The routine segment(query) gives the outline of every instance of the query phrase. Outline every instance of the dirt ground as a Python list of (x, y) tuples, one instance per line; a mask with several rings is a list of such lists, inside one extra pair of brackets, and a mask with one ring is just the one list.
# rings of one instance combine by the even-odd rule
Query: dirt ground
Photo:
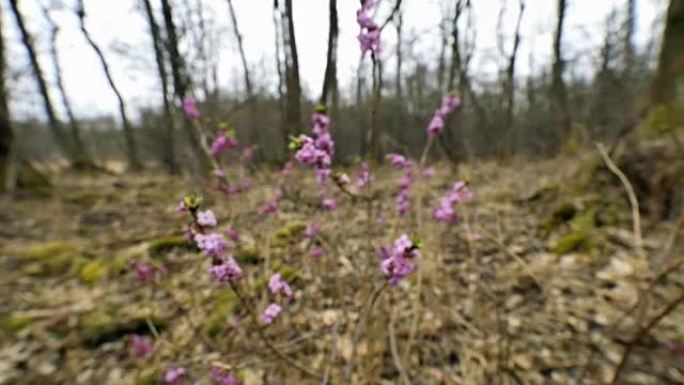
[[(161, 384), (163, 371), (172, 364), (187, 367), (193, 383), (211, 384), (207, 376), (212, 365), (227, 367), (244, 378), (246, 384), (474, 384), (610, 384), (626, 349), (630, 352), (618, 382), (622, 384), (684, 384), (684, 306), (657, 318), (684, 292), (684, 233), (680, 222), (643, 219), (643, 248), (635, 244), (630, 207), (621, 185), (576, 184), (576, 161), (516, 162), (503, 166), (490, 163), (462, 166), (457, 175), (443, 164), (434, 178), (416, 183), (413, 204), (426, 213), (395, 220), (393, 210), (398, 172), (384, 169), (376, 175), (373, 188), (379, 195), (370, 212), (365, 205), (339, 193), (340, 208), (330, 213), (317, 208), (317, 190), (310, 171), (300, 169), (285, 179), (271, 172), (253, 173), (254, 188), (232, 198), (206, 191), (204, 206), (216, 211), (221, 228), (231, 225), (240, 233), (240, 241), (230, 247), (246, 274), (240, 286), (258, 310), (269, 302), (265, 282), (277, 270), (287, 278), (296, 294), (279, 319), (264, 331), (276, 349), (327, 379), (310, 378), (276, 355), (257, 337), (258, 332), (230, 287), (213, 284), (206, 271), (209, 263), (181, 235), (186, 218), (174, 209), (185, 193), (198, 192), (194, 181), (155, 174), (90, 176), (67, 174), (53, 177), (55, 188), (49, 196), (32, 195), (0, 199), (0, 384)], [(385, 289), (367, 319), (364, 313), (372, 293), (383, 281), (374, 250), (401, 233), (419, 234), (424, 244), (417, 272), (399, 286)], [(434, 222), (428, 215), (440, 196), (458, 179), (467, 179), (477, 198), (456, 210), (463, 220), (453, 226)], [(166, 271), (155, 285), (142, 286), (132, 278), (130, 263), (144, 260)], [(149, 358), (134, 357), (127, 345), (132, 334), (149, 335), (155, 339), (155, 353)], [(277, 215), (260, 215), (259, 207), (274, 196), (275, 180), (285, 191)], [(322, 225), (321, 236), (313, 242), (302, 235), (304, 227), (314, 220)], [(323, 258), (310, 257), (312, 242), (325, 249)], [(344, 377), (353, 360), (351, 379)], [(353, 343), (359, 329), (358, 347)]]

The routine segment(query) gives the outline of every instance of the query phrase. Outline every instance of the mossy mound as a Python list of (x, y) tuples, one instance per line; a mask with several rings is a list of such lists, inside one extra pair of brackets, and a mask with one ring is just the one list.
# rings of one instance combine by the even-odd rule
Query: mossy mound
[(30, 246), (20, 253), (24, 257), (23, 261), (23, 271), (28, 275), (40, 277), (57, 276), (65, 273), (69, 271), (74, 261), (76, 261), (81, 254), (79, 246), (75, 243), (67, 241), (54, 241)]
[(123, 339), (132, 334), (150, 334), (148, 319), (154, 326), (159, 331), (163, 330), (166, 325), (166, 320), (159, 318), (148, 318), (141, 315), (123, 315), (116, 311), (110, 311), (99, 309), (86, 314), (81, 319), (81, 341), (84, 346), (88, 348), (94, 348), (106, 343)]
[(306, 227), (305, 223), (297, 221), (293, 221), (285, 224), (276, 230), (273, 235), (271, 244), (275, 247), (284, 247), (295, 243), (300, 240), (303, 233)]

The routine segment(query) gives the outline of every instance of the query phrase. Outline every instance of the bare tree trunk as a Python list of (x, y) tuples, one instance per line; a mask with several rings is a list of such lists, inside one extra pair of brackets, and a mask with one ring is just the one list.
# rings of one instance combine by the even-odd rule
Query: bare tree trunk
[(504, 82), (505, 104), (506, 111), (505, 115), (506, 121), (506, 128), (505, 133), (509, 138), (510, 144), (507, 149), (511, 154), (515, 151), (514, 147), (516, 142), (515, 138), (514, 127), (515, 92), (515, 67), (518, 49), (520, 44), (521, 37), (520, 33), (521, 23), (525, 9), (525, 4), (524, 0), (520, 0), (519, 5), (519, 14), (516, 25), (513, 46), (512, 50), (508, 58), (508, 65), (506, 69), (506, 78)]
[(294, 134), (301, 129), (302, 120), (301, 115), (301, 90), (299, 70), (299, 65), (296, 41), (294, 25), (292, 0), (284, 0), (285, 8), (282, 14), (283, 20), (283, 34), (285, 37), (285, 50), (286, 96), (286, 116), (284, 138), (286, 144), (289, 136)]
[(114, 81), (107, 62), (102, 51), (87, 30), (85, 23), (85, 10), (83, 0), (78, 0), (76, 13), (79, 19), (80, 29), (91, 47), (98, 57), (108, 82), (118, 101), (119, 111), (123, 126), (124, 136), (126, 144), (128, 163), (132, 170), (140, 170), (142, 167), (138, 153), (134, 136), (133, 129), (127, 116), (124, 99)]
[(256, 100), (252, 84), (248, 65), (243, 45), (243, 38), (240, 32), (237, 19), (232, 0), (227, 0), (234, 33), (237, 40), (240, 55), (243, 68), (243, 74), (246, 92), (249, 103), (250, 123), (250, 132), (249, 137), (252, 144), (258, 144), (260, 139), (257, 123), (257, 111)]
[(162, 40), (159, 26), (156, 21), (150, 0), (142, 0), (150, 30), (153, 46), (158, 75), (162, 86), (163, 106), (163, 112), (166, 131), (162, 137), (163, 157), (162, 155), (163, 162), (167, 170), (171, 174), (178, 174), (180, 170), (175, 156), (174, 141), (175, 124), (170, 103), (165, 59), (162, 47)]
[(61, 99), (63, 107), (67, 115), (69, 122), (69, 132), (71, 141), (79, 150), (75, 155), (78, 157), (72, 167), (79, 169), (89, 169), (94, 167), (94, 165), (88, 151), (84, 145), (80, 133), (80, 126), (76, 118), (65, 90), (62, 75), (62, 70), (57, 49), (57, 40), (59, 31), (59, 27), (51, 17), (48, 9), (43, 7), (43, 13), (50, 26), (50, 54), (52, 59), (55, 72), (55, 80)]
[(627, 16), (625, 21), (624, 36), (624, 74), (631, 78), (634, 62), (634, 43), (633, 41), (635, 29), (635, 6), (636, 8), (635, 0), (627, 0), (626, 6), (627, 6)]
[(22, 15), (18, 5), (18, 0), (10, 0), (10, 4), (18, 27), (21, 33), (22, 41), (29, 57), (34, 77), (38, 87), (39, 92), (43, 100), (43, 107), (48, 120), (48, 126), (60, 150), (67, 158), (71, 164), (77, 163), (77, 152), (81, 149), (77, 149), (69, 140), (65, 133), (62, 125), (57, 116), (49, 94), (47, 85), (33, 45), (33, 39), (27, 29)]
[(397, 15), (396, 24), (397, 39), (396, 52), (396, 65), (395, 84), (396, 96), (400, 101), (403, 97), (402, 82), (402, 73), (403, 57), (402, 53), (403, 35), (403, 13), (400, 9)]
[[(184, 64), (178, 48), (178, 38), (173, 17), (172, 7), (169, 0), (161, 0), (163, 16), (164, 18), (167, 36), (167, 49), (169, 53), (169, 59), (171, 66), (174, 86), (174, 90), (178, 103), (182, 103), (183, 99), (187, 96), (189, 80), (184, 68)], [(201, 132), (184, 113), (184, 127), (188, 135), (193, 153), (198, 164), (200, 172), (204, 174), (210, 171), (213, 163), (211, 158), (206, 149), (206, 145), (203, 141)]]
[(9, 180), (9, 173), (12, 147), (14, 139), (8, 107), (8, 97), (5, 82), (5, 69), (6, 65), (5, 58), (5, 49), (3, 31), (3, 16), (0, 11), (0, 193), (7, 191), (12, 183)]
[(563, 26), (565, 18), (566, 4), (566, 0), (558, 0), (557, 19), (557, 23), (553, 43), (552, 91), (552, 103), (554, 116), (561, 131), (561, 138), (567, 138), (571, 130), (571, 124), (567, 102), (567, 92), (565, 83), (563, 77), (565, 64), (562, 58), (562, 42)]
[(326, 67), (323, 85), (320, 100), (320, 104), (327, 105), (330, 97), (332, 94), (333, 104), (333, 111), (337, 111), (337, 96), (338, 90), (337, 67), (337, 51), (339, 31), (337, 5), (337, 0), (329, 0), (329, 23), (328, 46), (326, 61)]
[(274, 0), (273, 7), (273, 18), (275, 29), (276, 66), (278, 78), (278, 87), (277, 91), (278, 95), (279, 121), (281, 133), (286, 137), (286, 128), (285, 117), (286, 113), (285, 98), (285, 73), (284, 64), (282, 58), (284, 38), (282, 30), (283, 29), (282, 18), (279, 0)]
[(448, 39), (449, 35), (448, 30), (447, 21), (444, 16), (440, 24), (440, 33), (441, 37), (440, 52), (438, 62), (437, 79), (437, 83), (438, 91), (441, 96), (445, 91), (445, 85), (444, 83), (446, 71), (446, 55), (448, 44)]

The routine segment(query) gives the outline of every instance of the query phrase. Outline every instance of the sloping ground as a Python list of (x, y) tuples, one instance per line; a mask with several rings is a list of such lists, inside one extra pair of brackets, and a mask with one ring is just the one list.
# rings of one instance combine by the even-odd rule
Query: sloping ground
[[(609, 384), (627, 346), (632, 350), (619, 384), (675, 384), (684, 383), (684, 308), (674, 310), (636, 341), (637, 332), (684, 292), (684, 269), (677, 268), (684, 258), (681, 224), (644, 219), (644, 252), (634, 248), (629, 207), (622, 188), (572, 184), (578, 162), (557, 161), (514, 164), (502, 167), (491, 164), (464, 167), (461, 172), (476, 193), (477, 200), (458, 209), (463, 221), (453, 227), (435, 223), (426, 215), (395, 220), (392, 215), (397, 174), (385, 169), (375, 182), (382, 199), (373, 207), (373, 225), (368, 227), (366, 206), (341, 197), (338, 211), (326, 214), (315, 208), (317, 189), (307, 172), (297, 173), (284, 182), (285, 194), (277, 216), (259, 216), (258, 207), (273, 196), (274, 175), (256, 175), (256, 189), (233, 198), (209, 196), (204, 204), (217, 212), (222, 227), (230, 224), (240, 232), (241, 240), (233, 249), (247, 276), (240, 284), (259, 310), (267, 304), (265, 281), (274, 270), (286, 275), (296, 293), (280, 319), (265, 331), (278, 350), (322, 375), (329, 368), (330, 384), (402, 384), (397, 365), (405, 367), (409, 382), (419, 384)], [(173, 210), (180, 197), (195, 187), (190, 181), (171, 180), (155, 175), (58, 178), (53, 197), (0, 202), (1, 307), (0, 378), (1, 384), (160, 384), (163, 370), (170, 365), (185, 365), (194, 378), (205, 382), (212, 362), (233, 368), (250, 384), (320, 384), (275, 356), (260, 342), (244, 308), (229, 288), (213, 284), (206, 273), (207, 261), (182, 239), (183, 216)], [(411, 234), (420, 226), (424, 245), (418, 271), (400, 286), (383, 291), (360, 334), (353, 379), (345, 380), (345, 371), (354, 355), (354, 340), (375, 284), (382, 281), (373, 249), (404, 232)], [(414, 188), (413, 195), (426, 195), (422, 204), (429, 209), (456, 178), (444, 167), (426, 186)], [(157, 286), (142, 286), (132, 279), (129, 263), (140, 259), (167, 269)], [(155, 355), (145, 359), (132, 356), (126, 344), (132, 333), (155, 336)], [(311, 242), (302, 236), (304, 226), (314, 220), (323, 225), (318, 242), (327, 254), (318, 260), (309, 256)]]

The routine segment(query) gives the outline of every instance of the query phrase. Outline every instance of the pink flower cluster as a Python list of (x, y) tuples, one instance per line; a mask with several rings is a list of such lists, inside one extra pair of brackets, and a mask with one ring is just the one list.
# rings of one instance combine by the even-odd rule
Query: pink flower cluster
[(388, 280), (389, 286), (396, 286), (399, 282), (410, 274), (415, 270), (415, 266), (412, 261), (420, 256), (419, 248), (405, 233), (397, 238), (391, 247), (383, 246), (379, 252), (381, 260), (381, 270)]
[(238, 146), (238, 141), (234, 137), (234, 135), (228, 134), (224, 131), (221, 131), (216, 137), (212, 143), (209, 151), (212, 156), (218, 156), (226, 150), (234, 148)]
[(368, 163), (364, 162), (360, 164), (360, 165), (356, 173), (356, 183), (358, 187), (362, 188), (370, 185), (372, 179)]
[(459, 181), (454, 184), (449, 192), (443, 197), (442, 197), (438, 206), (433, 213), (434, 218), (442, 222), (452, 223), (458, 220), (458, 218), (454, 212), (454, 206), (460, 202), (474, 199), (474, 194), (467, 186), (465, 182)]
[(180, 385), (188, 375), (187, 369), (180, 367), (170, 367), (165, 371), (164, 376), (164, 380), (165, 384), (170, 385)]
[(209, 375), (212, 380), (219, 385), (243, 385), (243, 382), (236, 377), (229, 373), (219, 367), (213, 366), (211, 370)]
[[(275, 273), (270, 277), (268, 285), (270, 292), (276, 297), (280, 296), (286, 299), (290, 299), (293, 295), (292, 290), (287, 282), (283, 280), (280, 273)], [(261, 323), (264, 325), (270, 325), (281, 313), (283, 309), (281, 305), (275, 302), (268, 305), (261, 315)]]
[(461, 105), (461, 100), (459, 96), (454, 94), (449, 94), (444, 97), (441, 105), (435, 112), (427, 128), (427, 132), (430, 137), (434, 137), (440, 135), (443, 131), (445, 126), (445, 122), (449, 115), (450, 115)]
[(238, 263), (232, 256), (215, 258), (214, 257), (212, 266), (208, 270), (209, 273), (214, 280), (219, 283), (227, 283), (236, 284), (242, 278), (242, 271)]
[(360, 48), (363, 55), (370, 50), (373, 55), (377, 55), (380, 50), (381, 41), (380, 36), (380, 29), (378, 25), (369, 14), (370, 10), (377, 4), (377, 0), (362, 0), (362, 7), (357, 12), (357, 22), (360, 28), (360, 32), (357, 38), (360, 44)]
[(397, 211), (400, 215), (404, 215), (410, 207), (410, 199), (409, 190), (414, 181), (413, 170), (413, 162), (402, 155), (393, 153), (387, 155), (387, 158), (390, 162), (392, 166), (404, 172), (404, 175), (399, 183), (399, 192), (396, 199), (396, 204), (395, 206)]
[(157, 275), (161, 275), (165, 272), (165, 268), (158, 268), (148, 263), (139, 261), (132, 261), (129, 265), (133, 273), (133, 279), (140, 284), (149, 284), (154, 282)]
[(153, 340), (148, 336), (143, 336), (135, 334), (130, 337), (129, 344), (129, 348), (132, 354), (138, 357), (142, 358), (146, 358), (151, 357), (154, 351), (154, 347)]
[(188, 119), (198, 119), (201, 115), (196, 103), (195, 99), (189, 96), (185, 96), (182, 101), (182, 108), (185, 114)]

